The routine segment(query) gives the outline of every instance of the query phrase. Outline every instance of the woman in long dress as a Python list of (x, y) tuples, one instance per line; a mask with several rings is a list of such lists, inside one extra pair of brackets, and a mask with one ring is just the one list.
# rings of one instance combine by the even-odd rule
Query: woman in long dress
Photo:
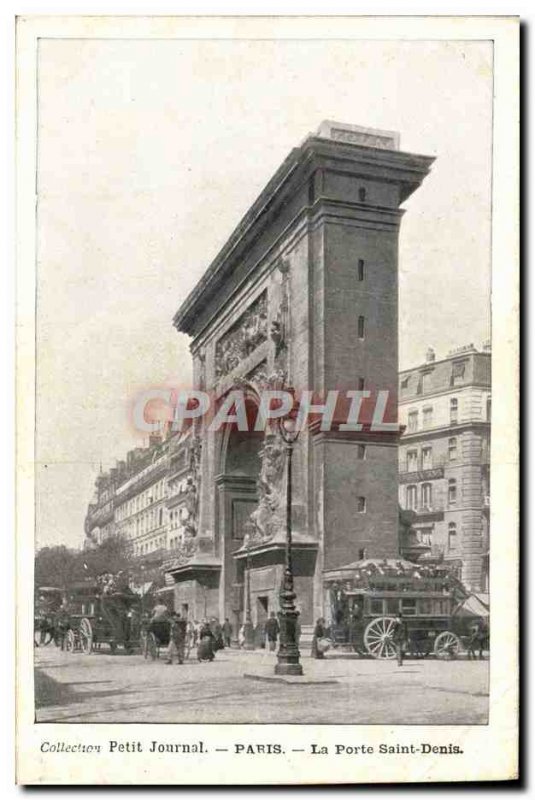
[(200, 632), (200, 636), (197, 648), (197, 657), (199, 661), (213, 661), (215, 653), (214, 652), (214, 638), (209, 622), (205, 621), (202, 626)]
[(318, 659), (324, 659), (324, 651), (318, 648), (318, 640), (326, 638), (327, 631), (324, 618), (320, 617), (316, 622), (313, 634), (311, 653), (311, 657)]

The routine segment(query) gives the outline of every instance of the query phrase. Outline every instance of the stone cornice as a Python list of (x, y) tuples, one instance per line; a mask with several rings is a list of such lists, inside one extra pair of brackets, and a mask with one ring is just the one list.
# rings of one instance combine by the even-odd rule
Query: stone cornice
[(423, 429), (409, 433), (406, 428), (404, 433), (402, 434), (400, 444), (415, 442), (422, 440), (424, 441), (433, 438), (440, 438), (446, 436), (453, 436), (459, 434), (468, 429), (485, 430), (490, 431), (491, 424), (489, 421), (475, 420), (470, 420), (433, 428)]
[(341, 169), (355, 176), (395, 182), (400, 186), (402, 202), (420, 185), (435, 158), (356, 145), (317, 137), (310, 137), (298, 148), (294, 148), (258, 197), (200, 280), (174, 316), (173, 323), (179, 332), (196, 335), (196, 320), (202, 307), (206, 305), (207, 299), (216, 293), (217, 289), (249, 246), (276, 216), (292, 194), (318, 169)]
[(333, 425), (333, 429), (328, 431), (321, 431), (320, 426), (320, 421), (308, 427), (313, 438), (314, 444), (326, 442), (347, 443), (359, 443), (373, 445), (388, 445), (397, 447), (400, 437), (400, 430), (394, 431), (372, 431), (369, 425), (363, 424), (361, 431), (345, 431), (337, 429)]
[(158, 480), (167, 475), (169, 457), (159, 458), (158, 461), (143, 470), (117, 489), (115, 504), (119, 506), (138, 494), (146, 488)]

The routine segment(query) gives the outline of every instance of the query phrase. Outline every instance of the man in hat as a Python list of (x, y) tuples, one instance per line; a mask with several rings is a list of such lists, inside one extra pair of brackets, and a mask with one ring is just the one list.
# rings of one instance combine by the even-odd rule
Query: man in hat
[(265, 624), (265, 632), (267, 639), (270, 651), (274, 651), (276, 649), (277, 639), (279, 635), (280, 629), (279, 624), (274, 612), (272, 611), (268, 619)]
[(226, 617), (222, 627), (223, 636), (225, 647), (230, 648), (231, 646), (231, 642), (233, 630), (232, 625), (228, 617)]
[(175, 612), (171, 614), (170, 631), (170, 635), (168, 651), (167, 664), (172, 664), (175, 656), (178, 664), (184, 664), (186, 636), (187, 621), (181, 618), (179, 613)]
[(407, 625), (403, 617), (401, 612), (395, 617), (394, 625), (391, 632), (392, 640), (396, 650), (396, 653), (398, 666), (402, 666), (404, 654), (407, 645), (408, 635)]

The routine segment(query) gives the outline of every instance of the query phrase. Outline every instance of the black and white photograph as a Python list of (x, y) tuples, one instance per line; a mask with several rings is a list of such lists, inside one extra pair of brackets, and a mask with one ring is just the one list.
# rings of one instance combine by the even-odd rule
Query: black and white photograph
[[(112, 765), (124, 759), (125, 782), (167, 782), (149, 764), (196, 763), (200, 778), (225, 757), (262, 760), (262, 774), (239, 782), (298, 782), (299, 762), (342, 771), (331, 782), (359, 782), (358, 759), (369, 782), (400, 780), (440, 780), (456, 769), (463, 780), (477, 774), (469, 737), (490, 736), (502, 711), (512, 747), (493, 766), (503, 780), (515, 773), (517, 471), (503, 444), (516, 448), (517, 404), (517, 254), (496, 233), (501, 207), (494, 197), (501, 180), (515, 198), (515, 146), (505, 170), (496, 161), (507, 149), (497, 110), (503, 96), (497, 68), (509, 42), (513, 68), (518, 19), (496, 18), (478, 35), (475, 18), (425, 21), (410, 36), (385, 20), (330, 19), (324, 26), (287, 19), (130, 18), (67, 18), (57, 34), (28, 17), (18, 19), (20, 94), (32, 112), (20, 129), (22, 154), (35, 151), (20, 170), (20, 203), (35, 193), (32, 261), (22, 273), (20, 314), (34, 330), (21, 325), (20, 351), (34, 412), (25, 431), (33, 486), (18, 520), (24, 527), (24, 621), (18, 629), (29, 687), (21, 701), (35, 752), (23, 748), (31, 784), (65, 769), (64, 783), (120, 782)], [(274, 775), (276, 759), (286, 759), (294, 777)], [(513, 496), (505, 541), (504, 495)], [(184, 783), (178, 767), (168, 782)]]

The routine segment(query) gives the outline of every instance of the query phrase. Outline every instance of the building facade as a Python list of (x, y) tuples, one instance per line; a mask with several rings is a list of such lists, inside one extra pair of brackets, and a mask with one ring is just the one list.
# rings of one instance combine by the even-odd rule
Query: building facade
[(486, 591), (488, 579), (490, 484), (491, 368), (490, 346), (485, 346), (480, 352), (470, 345), (451, 352), (445, 359), (435, 360), (433, 349), (429, 349), (424, 363), (417, 367), (400, 373), (399, 394), (399, 416), (403, 431), (399, 453), (399, 500), (419, 544), (434, 556), (450, 562), (466, 586), (474, 590)]
[[(168, 527), (166, 497), (166, 490), (168, 466), (168, 448), (166, 443), (159, 443), (146, 451), (139, 453), (138, 459), (133, 459), (124, 481), (117, 486), (115, 504), (116, 533), (124, 537), (134, 557), (168, 549)], [(128, 456), (137, 453), (133, 451)]]
[(166, 435), (151, 434), (148, 446), (131, 449), (124, 461), (119, 461), (109, 472), (98, 474), (95, 485), (95, 494), (88, 508), (85, 523), (86, 541), (84, 546), (91, 547), (100, 544), (110, 535), (118, 535), (124, 538), (134, 559), (160, 555), (162, 562), (177, 554), (184, 538), (184, 524), (189, 514), (187, 509), (191, 503), (191, 459), (187, 436), (173, 435), (168, 431)]
[[(324, 122), (318, 131), (290, 153), (175, 316), (175, 328), (191, 337), (195, 385), (222, 403), (237, 386), (245, 393), (248, 412), (255, 415), (263, 389), (292, 386), (299, 392), (309, 389), (323, 398), (329, 390), (388, 390), (395, 421), (398, 371), (398, 235), (403, 212), (400, 205), (416, 190), (427, 174), (433, 158), (400, 152), (398, 134)], [(215, 432), (203, 426), (194, 432), (199, 464), (192, 481), (197, 493), (180, 558), (167, 572), (175, 583), (175, 606), (189, 609), (194, 616), (228, 617), (236, 627), (243, 617), (244, 585), (249, 587), (253, 621), (257, 624), (277, 609), (285, 555), (285, 450), (277, 432), (244, 433), (230, 426)], [(292, 518), (295, 585), (303, 625), (309, 625), (324, 612), (323, 572), (362, 557), (386, 557), (398, 553), (398, 430), (374, 432), (366, 422), (359, 432), (348, 432), (335, 425), (327, 432), (311, 428), (302, 432), (295, 445), (292, 490)]]
[(107, 473), (100, 472), (95, 481), (95, 487), (94, 494), (88, 508), (84, 524), (85, 538), (84, 547), (91, 547), (98, 546), (107, 538), (115, 533), (115, 493), (118, 476), (117, 468)]

